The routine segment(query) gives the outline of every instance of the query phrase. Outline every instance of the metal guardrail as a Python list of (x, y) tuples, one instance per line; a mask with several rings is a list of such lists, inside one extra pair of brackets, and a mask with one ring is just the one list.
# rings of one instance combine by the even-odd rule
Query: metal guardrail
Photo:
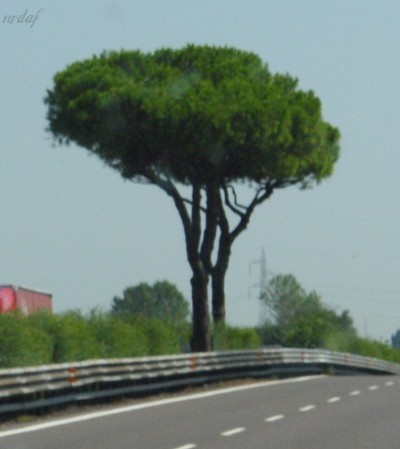
[(400, 374), (400, 365), (372, 358), (349, 354), (316, 349), (271, 348), (258, 350), (218, 352), (139, 358), (93, 360), (78, 362), (0, 370), (0, 414), (47, 407), (62, 404), (130, 394), (140, 394), (222, 380), (246, 377), (291, 376), (329, 371), (333, 373)]

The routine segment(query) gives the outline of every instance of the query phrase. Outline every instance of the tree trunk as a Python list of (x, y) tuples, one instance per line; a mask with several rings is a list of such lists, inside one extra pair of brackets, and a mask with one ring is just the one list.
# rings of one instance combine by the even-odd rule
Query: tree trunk
[(215, 324), (220, 323), (225, 323), (225, 273), (218, 271), (213, 271), (212, 278), (212, 311), (213, 321)]
[(211, 274), (212, 278), (212, 314), (214, 323), (225, 323), (225, 278), (229, 263), (231, 252), (232, 241), (229, 235), (221, 234), (219, 242), (218, 257)]
[(209, 276), (200, 255), (201, 227), (201, 190), (200, 185), (193, 184), (192, 197), (191, 219), (185, 229), (186, 247), (188, 261), (192, 270), (191, 287), (192, 285), (192, 306), (193, 310), (192, 317), (192, 333), (191, 348), (193, 352), (203, 352), (211, 350), (209, 309), (208, 300), (208, 286)]
[(193, 352), (205, 352), (211, 350), (210, 331), (209, 327), (210, 325), (208, 299), (208, 276), (204, 269), (200, 267), (195, 270), (191, 279), (192, 291), (192, 305), (193, 309), (192, 320), (192, 333), (191, 348)]

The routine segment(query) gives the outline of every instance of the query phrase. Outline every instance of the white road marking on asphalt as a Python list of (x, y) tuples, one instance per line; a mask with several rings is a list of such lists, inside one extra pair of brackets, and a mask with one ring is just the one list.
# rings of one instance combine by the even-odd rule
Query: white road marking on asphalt
[(231, 436), (245, 431), (247, 429), (243, 427), (239, 427), (239, 428), (232, 429), (221, 433), (222, 436)]
[(385, 383), (385, 386), (393, 386), (394, 384), (394, 382), (393, 381), (389, 381)]
[(182, 446), (175, 449), (192, 449), (196, 447), (196, 445), (194, 444), (189, 444)]
[(355, 390), (351, 392), (350, 393), (351, 396), (356, 396), (361, 394), (361, 391), (359, 390)]
[(373, 391), (378, 389), (380, 387), (377, 385), (373, 385), (369, 387), (368, 386), (368, 390)]
[(43, 423), (31, 425), (21, 428), (4, 431), (0, 431), (0, 439), (6, 437), (25, 433), (38, 431), (59, 426), (71, 424), (123, 413), (127, 413), (147, 408), (166, 405), (181, 402), (199, 399), (253, 389), (258, 388), (293, 383), (303, 382), (318, 379), (326, 378), (328, 376), (322, 375), (311, 375), (297, 378), (271, 381), (259, 382), (252, 384), (235, 387), (224, 388), (219, 390), (187, 395), (160, 400), (151, 401), (140, 404), (122, 407), (112, 408), (108, 410), (104, 411), (89, 413), (62, 419), (50, 421)]
[(300, 413), (301, 412), (306, 412), (314, 409), (317, 407), (314, 405), (309, 405), (299, 408)]
[(282, 414), (278, 415), (277, 415), (269, 417), (265, 419), (265, 422), (272, 422), (280, 420), (284, 418), (284, 415)]
[(341, 398), (339, 397), (333, 397), (329, 399), (326, 401), (329, 403), (334, 403), (340, 401)]

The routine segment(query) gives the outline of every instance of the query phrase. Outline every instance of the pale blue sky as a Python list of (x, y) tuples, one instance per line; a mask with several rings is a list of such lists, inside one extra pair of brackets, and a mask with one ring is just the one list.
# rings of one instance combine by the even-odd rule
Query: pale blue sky
[[(104, 50), (133, 49), (152, 51), (160, 47), (180, 48), (188, 43), (232, 46), (257, 53), (276, 72), (287, 72), (298, 78), (302, 89), (313, 89), (322, 101), (325, 119), (340, 128), (342, 135), (340, 160), (332, 177), (312, 190), (304, 192), (294, 188), (278, 192), (257, 211), (247, 231), (235, 244), (227, 284), (229, 323), (241, 325), (256, 325), (259, 308), (256, 289), (248, 296), (249, 287), (258, 282), (257, 266), (249, 273), (249, 263), (258, 259), (264, 246), (269, 270), (274, 273), (293, 273), (307, 290), (317, 290), (326, 303), (340, 310), (349, 309), (361, 334), (386, 339), (400, 327), (400, 151), (400, 88), (400, 2), (396, 0), (206, 0), (54, 1), (14, 0), (0, 2), (1, 97), (0, 202), (2, 209), (0, 224), (0, 284), (12, 283), (53, 292), (56, 312), (79, 307), (85, 312), (97, 305), (108, 310), (113, 296), (121, 293), (126, 286), (167, 279), (190, 297), (189, 271), (186, 261), (181, 225), (171, 200), (156, 188), (126, 182), (83, 149), (74, 146), (53, 148), (46, 127), (44, 97), (54, 74), (76, 60), (87, 58)], [(24, 23), (3, 23), (3, 15), (36, 14), (44, 8), (33, 27)]]

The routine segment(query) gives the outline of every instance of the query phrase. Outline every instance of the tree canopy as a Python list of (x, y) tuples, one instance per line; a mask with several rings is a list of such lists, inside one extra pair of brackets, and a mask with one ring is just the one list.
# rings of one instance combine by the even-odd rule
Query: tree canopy
[(55, 88), (46, 95), (51, 132), (62, 143), (75, 142), (93, 152), (128, 179), (167, 175), (180, 182), (188, 184), (199, 182), (205, 185), (213, 176), (224, 182), (248, 180), (279, 186), (288, 183), (318, 181), (331, 173), (338, 154), (338, 130), (322, 120), (320, 101), (312, 91), (304, 92), (298, 89), (297, 80), (287, 75), (273, 75), (259, 57), (251, 53), (228, 48), (189, 45), (181, 50), (162, 49), (148, 55), (138, 51), (105, 52), (88, 60), (74, 63), (54, 77)]
[(147, 283), (141, 283), (136, 286), (126, 288), (123, 293), (122, 298), (117, 296), (113, 298), (111, 311), (115, 314), (131, 314), (138, 317), (142, 316), (145, 317), (156, 318), (167, 321), (182, 322), (186, 321), (189, 315), (189, 306), (182, 293), (172, 284), (167, 281), (157, 281), (152, 286)]
[[(53, 88), (47, 91), (45, 102), (48, 107), (49, 130), (59, 144), (74, 142), (92, 152), (127, 179), (158, 186), (171, 197), (178, 211), (184, 230), (187, 256), (192, 272), (193, 338), (195, 350), (209, 350), (208, 283), (212, 280), (212, 312), (215, 321), (223, 321), (225, 314), (225, 278), (234, 241), (247, 227), (255, 208), (268, 199), (275, 190), (293, 185), (308, 187), (329, 176), (339, 155), (339, 130), (323, 120), (320, 99), (312, 92), (299, 89), (297, 80), (289, 75), (273, 74), (257, 55), (233, 48), (189, 45), (177, 50), (164, 48), (151, 53), (136, 51), (105, 52), (86, 60), (74, 63), (55, 75)], [(240, 200), (236, 186), (242, 182), (251, 188), (252, 195), (247, 204)], [(183, 194), (178, 185), (188, 187), (192, 194)]]
[(264, 294), (259, 298), (267, 305), (268, 313), (261, 327), (261, 331), (265, 343), (272, 344), (279, 344), (292, 347), (322, 347), (327, 339), (336, 333), (344, 333), (355, 334), (352, 318), (346, 309), (340, 314), (323, 304), (321, 297), (315, 291), (307, 293), (293, 275), (278, 275), (271, 279)]

